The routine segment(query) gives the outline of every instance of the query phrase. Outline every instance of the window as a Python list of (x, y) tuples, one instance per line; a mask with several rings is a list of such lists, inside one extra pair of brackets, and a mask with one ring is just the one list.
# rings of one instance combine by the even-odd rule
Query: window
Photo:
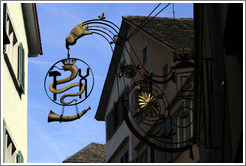
[(112, 109), (108, 114), (106, 118), (106, 122), (107, 128), (106, 130), (107, 134), (107, 140), (111, 139), (111, 138), (115, 132), (114, 122), (115, 124), (114, 119), (114, 110)]
[[(166, 62), (165, 65), (163, 67), (163, 76), (167, 75), (168, 73), (168, 66)], [(166, 83), (164, 84), (163, 85), (163, 90), (167, 87), (167, 83)], [(164, 77), (166, 81), (167, 78), (168, 77)]]
[[(148, 84), (149, 90), (149, 92), (154, 93), (153, 86), (153, 85), (152, 81), (149, 81), (149, 86)], [(152, 70), (148, 73), (150, 73), (149, 78), (150, 76), (150, 80), (152, 80), (154, 73), (154, 69), (150, 69)]]
[(5, 161), (5, 156), (6, 142), (6, 123), (4, 119), (3, 120), (3, 148), (2, 146), (3, 150), (3, 164)]
[(177, 142), (180, 142), (180, 144), (178, 144), (178, 147), (181, 147), (186, 145), (186, 143), (185, 141), (189, 140), (193, 135), (193, 123), (192, 125), (193, 119), (193, 112), (191, 111), (192, 107), (192, 106), (189, 99), (183, 101), (177, 110), (176, 115), (175, 113), (176, 118), (175, 116), (177, 126), (181, 126), (179, 127), (177, 127)]
[[(157, 163), (166, 163), (170, 161), (172, 156), (172, 153), (167, 152), (163, 151), (160, 151), (155, 149), (154, 152), (154, 161)], [(162, 135), (166, 135), (174, 130), (171, 127), (171, 117), (170, 116), (166, 118), (168, 119), (162, 120), (160, 121), (164, 121), (159, 123), (163, 124), (160, 126), (160, 132), (158, 136)], [(162, 147), (171, 148), (172, 138), (176, 136), (175, 135), (173, 136), (172, 136), (168, 138), (165, 138), (163, 141), (165, 142), (158, 142), (158, 145)]]
[(142, 53), (143, 57), (143, 63), (144, 65), (147, 61), (147, 47), (146, 45), (143, 49)]
[[(8, 18), (7, 11), (7, 3), (4, 3), (3, 6), (3, 23), (5, 33), (4, 31), (5, 34), (7, 31), (7, 22)], [(4, 44), (3, 49), (4, 50), (6, 50), (6, 44)]]
[(127, 150), (120, 159), (120, 163), (128, 163), (129, 162), (128, 157), (128, 150)]
[(148, 156), (149, 152), (148, 154), (148, 149), (147, 147), (144, 151), (144, 152), (141, 153), (137, 159), (137, 162), (140, 163), (148, 163)]
[(10, 16), (7, 12), (7, 8), (5, 5), (5, 9), (6, 15), (4, 18), (7, 37), (8, 37), (10, 44), (4, 45), (5, 53), (4, 57), (9, 70), (16, 87), (19, 93), (19, 94), (23, 94), (25, 91), (25, 53), (23, 45), (20, 41), (19, 43), (18, 40), (14, 26)]
[(123, 121), (123, 109), (120, 102), (119, 103), (118, 101), (114, 103), (114, 107), (112, 109), (108, 114), (106, 118), (107, 134), (107, 140), (109, 140), (113, 135), (117, 129), (121, 124)]
[(24, 159), (21, 151), (19, 150), (17, 155), (16, 156), (16, 162), (19, 163), (24, 163)]
[(126, 88), (121, 95), (118, 101), (115, 102), (113, 107), (109, 113), (107, 114), (106, 119), (106, 136), (108, 141), (114, 134), (119, 126), (122, 124), (123, 120), (123, 111), (128, 111), (124, 109), (122, 105), (127, 99), (127, 88)]
[(5, 134), (3, 140), (4, 141), (3, 144), (4, 145), (3, 150), (4, 156), (3, 156), (4, 158), (3, 159), (5, 163), (15, 163), (17, 162), (16, 157), (16, 148), (15, 144), (12, 139), (7, 129), (5, 127)]

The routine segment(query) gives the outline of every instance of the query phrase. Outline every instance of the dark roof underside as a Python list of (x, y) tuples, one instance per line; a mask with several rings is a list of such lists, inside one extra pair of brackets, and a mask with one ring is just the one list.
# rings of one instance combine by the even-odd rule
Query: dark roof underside
[[(149, 22), (147, 21), (151, 20), (149, 23), (144, 26), (142, 30), (151, 36), (169, 47), (173, 49), (176, 49), (184, 47), (188, 47), (193, 48), (193, 19), (191, 18), (174, 18), (158, 17), (152, 18), (154, 17), (150, 17), (144, 22)], [(140, 16), (123, 16), (124, 19), (132, 24), (137, 27), (139, 25), (146, 19), (146, 17)]]
[(90, 144), (76, 153), (65, 160), (64, 159), (63, 163), (105, 163), (106, 161), (106, 145), (102, 143), (92, 143)]

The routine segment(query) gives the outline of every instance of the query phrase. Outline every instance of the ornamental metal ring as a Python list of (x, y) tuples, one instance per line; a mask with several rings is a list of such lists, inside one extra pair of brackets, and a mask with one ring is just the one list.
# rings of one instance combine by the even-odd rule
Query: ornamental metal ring
[[(82, 102), (88, 98), (92, 91), (94, 86), (94, 76), (92, 71), (90, 67), (87, 63), (80, 59), (74, 58), (65, 58), (55, 63), (48, 71), (45, 78), (44, 83), (44, 88), (46, 93), (50, 100), (54, 102), (56, 104), (64, 106), (69, 106), (76, 105)], [(70, 73), (68, 72), (66, 71), (70, 71)]]

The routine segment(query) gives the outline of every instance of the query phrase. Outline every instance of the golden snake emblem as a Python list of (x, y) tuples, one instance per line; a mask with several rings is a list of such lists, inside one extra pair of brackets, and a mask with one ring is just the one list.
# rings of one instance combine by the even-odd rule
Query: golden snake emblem
[[(78, 69), (76, 65), (74, 65), (76, 61), (75, 59), (68, 59), (64, 61), (62, 61), (64, 65), (62, 67), (63, 70), (66, 71), (70, 71), (71, 73), (72, 74), (68, 77), (63, 79), (57, 80), (56, 85), (57, 85), (69, 82), (76, 78), (78, 71)], [(78, 83), (74, 83), (67, 86), (63, 88), (59, 89), (55, 89), (53, 85), (54, 85), (54, 82), (52, 82), (49, 87), (49, 89), (52, 93), (59, 94), (68, 90), (76, 86), (78, 86), (80, 85), (79, 81)], [(80, 91), (78, 93), (74, 93), (64, 94), (60, 99), (60, 101), (63, 105), (67, 105), (73, 102), (74, 100), (76, 103), (77, 99), (74, 99), (68, 102), (66, 102), (63, 100), (67, 97), (72, 96), (77, 96), (83, 93), (85, 88), (84, 84), (82, 84)]]

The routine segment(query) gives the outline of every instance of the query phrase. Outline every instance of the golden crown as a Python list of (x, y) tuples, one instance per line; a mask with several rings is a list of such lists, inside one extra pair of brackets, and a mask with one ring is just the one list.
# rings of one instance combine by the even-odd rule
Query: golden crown
[(77, 60), (75, 59), (64, 59), (66, 60), (62, 60), (62, 63), (65, 65), (74, 65), (75, 64)]

